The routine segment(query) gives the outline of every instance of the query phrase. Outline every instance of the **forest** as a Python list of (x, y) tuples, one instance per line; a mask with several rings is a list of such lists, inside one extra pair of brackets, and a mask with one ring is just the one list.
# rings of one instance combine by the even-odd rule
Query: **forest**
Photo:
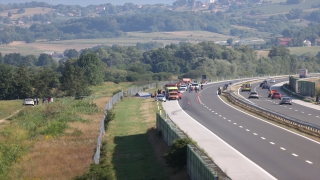
[(16, 99), (35, 96), (39, 97), (53, 95), (56, 97), (67, 96), (82, 96), (90, 94), (89, 86), (100, 84), (105, 81), (112, 81), (116, 83), (125, 82), (134, 82), (142, 84), (159, 81), (167, 80), (171, 80), (173, 76), (183, 77), (198, 78), (205, 74), (210, 78), (234, 78), (246, 76), (255, 76), (273, 74), (296, 74), (300, 68), (305, 68), (312, 72), (320, 72), (320, 51), (316, 57), (305, 55), (301, 56), (291, 55), (289, 49), (282, 46), (274, 46), (270, 51), (267, 57), (263, 57), (257, 58), (256, 52), (251, 48), (247, 46), (237, 46), (230, 48), (206, 41), (196, 44), (184, 43), (167, 45), (163, 48), (154, 48), (147, 51), (143, 51), (134, 46), (99, 46), (88, 49), (84, 49), (79, 52), (74, 49), (68, 49), (64, 51), (65, 58), (58, 63), (54, 61), (50, 55), (42, 54), (37, 58), (32, 55), (23, 56), (18, 53), (7, 54), (3, 56), (0, 54), (0, 99)]

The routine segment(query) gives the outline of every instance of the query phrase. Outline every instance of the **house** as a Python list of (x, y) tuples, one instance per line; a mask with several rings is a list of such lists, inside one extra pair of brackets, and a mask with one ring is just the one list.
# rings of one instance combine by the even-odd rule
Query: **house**
[(73, 17), (75, 15), (72, 13), (68, 13), (69, 18), (70, 17)]
[(311, 42), (310, 41), (306, 39), (306, 40), (303, 41), (304, 46), (311, 47)]
[(280, 38), (280, 45), (285, 46), (286, 46), (289, 41), (291, 41), (291, 38)]
[(94, 9), (98, 12), (100, 12), (106, 9), (105, 6), (98, 6)]

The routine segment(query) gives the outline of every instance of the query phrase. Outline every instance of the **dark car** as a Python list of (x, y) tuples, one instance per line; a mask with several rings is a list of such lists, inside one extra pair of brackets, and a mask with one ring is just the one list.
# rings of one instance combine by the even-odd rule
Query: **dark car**
[(289, 97), (282, 97), (279, 103), (280, 105), (284, 104), (288, 104), (292, 105), (292, 99)]
[(257, 92), (250, 92), (249, 94), (249, 98), (248, 96), (249, 100), (251, 98), (255, 98), (259, 99), (259, 96)]
[(264, 84), (262, 87), (262, 89), (269, 89), (270, 88), (268, 84)]
[(261, 87), (267, 83), (263, 82), (261, 84), (260, 82), (260, 87)]

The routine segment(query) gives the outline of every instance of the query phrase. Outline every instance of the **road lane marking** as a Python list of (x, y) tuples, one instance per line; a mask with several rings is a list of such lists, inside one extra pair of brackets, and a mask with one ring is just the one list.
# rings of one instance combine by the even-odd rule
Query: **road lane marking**
[(294, 110), (297, 111), (299, 110)]
[(246, 129), (246, 131), (251, 131), (248, 129)]
[(220, 115), (219, 115), (220, 117), (222, 116)]
[(214, 113), (217, 114), (219, 113)]
[(309, 114), (307, 115), (311, 115), (313, 114)]
[(223, 119), (226, 119), (224, 116)]
[(212, 112), (214, 112), (213, 110)]
[(298, 155), (293, 153), (292, 154), (293, 156), (298, 157)]
[(303, 113), (305, 112), (300, 112)]
[(257, 133), (253, 133), (255, 135), (259, 135)]
[(267, 138), (261, 137), (261, 139), (265, 140)]
[(308, 160), (305, 161), (308, 162), (306, 163), (312, 164), (314, 163)]
[(212, 110), (210, 109), (209, 109), (210, 111)]
[(274, 142), (270, 142), (270, 144), (274, 145), (275, 143)]
[(288, 108), (291, 109), (293, 108)]
[(240, 126), (238, 127), (242, 128), (244, 127)]
[(280, 148), (280, 149), (285, 150), (287, 150), (285, 148), (281, 147)]
[(231, 120), (229, 120), (227, 121), (231, 122)]

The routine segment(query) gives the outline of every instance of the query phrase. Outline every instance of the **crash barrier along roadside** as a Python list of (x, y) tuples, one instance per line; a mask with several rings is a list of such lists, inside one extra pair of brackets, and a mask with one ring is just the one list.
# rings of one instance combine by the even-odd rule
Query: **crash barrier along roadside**
[(97, 144), (96, 151), (94, 155), (94, 162), (95, 164), (99, 164), (100, 156), (100, 150), (102, 142), (103, 135), (105, 132), (105, 125), (104, 121), (107, 115), (107, 114), (106, 110), (110, 110), (112, 109), (114, 104), (118, 102), (123, 98), (124, 94), (123, 90), (113, 95), (113, 96), (108, 102), (105, 107), (104, 111), (104, 115), (100, 123), (99, 134), (97, 140)]
[(282, 123), (292, 127), (301, 129), (307, 132), (308, 132), (318, 135), (316, 136), (320, 136), (320, 126), (307, 122), (288, 116), (271, 110), (252, 103), (249, 101), (234, 94), (234, 92), (222, 92), (225, 94), (229, 97), (234, 101), (245, 107), (246, 109), (250, 109), (259, 112), (260, 114), (262, 113), (270, 117), (274, 120), (280, 121)]
[[(193, 180), (220, 180), (218, 179), (231, 180), (203, 151), (199, 148), (193, 144), (189, 144), (187, 147), (187, 170), (189, 177)], [(156, 122), (157, 130), (160, 132), (163, 139), (169, 146), (172, 145), (174, 140), (179, 139), (188, 138), (186, 134), (177, 127), (171, 119), (166, 116), (165, 118), (160, 115), (157, 112), (156, 117)]]

